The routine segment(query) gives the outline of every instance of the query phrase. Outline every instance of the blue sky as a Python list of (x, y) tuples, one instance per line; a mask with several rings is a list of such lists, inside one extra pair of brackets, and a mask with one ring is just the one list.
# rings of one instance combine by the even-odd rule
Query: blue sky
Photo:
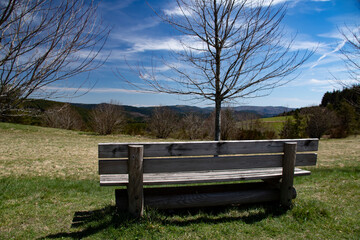
[[(167, 105), (182, 105), (213, 106), (212, 102), (196, 102), (174, 95), (144, 93), (135, 90), (119, 79), (116, 73), (121, 73), (133, 82), (137, 80), (136, 74), (130, 71), (128, 64), (133, 65), (141, 63), (148, 67), (151, 57), (165, 55), (171, 50), (179, 50), (179, 39), (184, 37), (160, 21), (146, 2), (141, 0), (102, 0), (99, 6), (99, 13), (102, 17), (104, 24), (113, 27), (102, 55), (109, 55), (107, 62), (100, 68), (85, 76), (81, 75), (69, 81), (78, 81), (85, 77), (96, 84), (90, 92), (80, 97), (61, 99), (60, 100), (69, 102), (94, 103), (109, 102), (113, 100), (125, 105), (142, 106)], [(356, 0), (288, 0), (289, 5), (286, 16), (282, 23), (287, 35), (297, 35), (293, 46), (294, 50), (317, 49), (312, 57), (298, 70), (299, 75), (295, 80), (284, 86), (275, 89), (267, 96), (259, 98), (254, 98), (228, 103), (233, 106), (240, 105), (302, 107), (320, 104), (323, 94), (327, 91), (342, 88), (334, 82), (334, 76), (345, 81), (349, 81), (338, 50), (344, 46), (344, 41), (338, 30), (343, 28), (345, 24), (349, 26), (360, 22), (360, 1)], [(148, 0), (149, 4), (158, 11), (164, 11), (170, 13), (176, 11), (174, 1), (154, 1)], [(66, 89), (69, 85), (57, 85), (53, 87), (71, 91), (71, 88)], [(284, 2), (287, 0), (275, 0), (275, 4)], [(79, 92), (85, 92), (88, 88), (84, 86)], [(158, 65), (159, 70), (165, 66)]]

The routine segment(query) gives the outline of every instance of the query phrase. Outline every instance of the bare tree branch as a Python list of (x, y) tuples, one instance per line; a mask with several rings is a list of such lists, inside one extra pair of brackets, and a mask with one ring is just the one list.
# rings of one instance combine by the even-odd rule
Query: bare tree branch
[(340, 50), (341, 55), (342, 53), (342, 58), (346, 66), (347, 70), (349, 76), (352, 81), (350, 83), (342, 80), (337, 81), (343, 86), (349, 88), (356, 84), (360, 85), (360, 28), (360, 24), (355, 25), (351, 26), (346, 25), (344, 28), (339, 30), (339, 31), (343, 37), (345, 42), (344, 46)]
[(101, 26), (101, 22), (96, 17), (97, 6), (92, 1), (86, 4), (82, 1), (70, 0), (61, 1), (51, 0), (8, 0), (0, 2), (0, 104), (0, 113), (4, 114), (8, 111), (17, 107), (25, 100), (30, 97), (38, 97), (45, 98), (53, 95), (57, 92), (44, 88), (55, 82), (62, 82), (69, 78), (94, 69), (102, 65), (107, 57), (100, 59), (100, 53), (108, 37), (109, 29)]

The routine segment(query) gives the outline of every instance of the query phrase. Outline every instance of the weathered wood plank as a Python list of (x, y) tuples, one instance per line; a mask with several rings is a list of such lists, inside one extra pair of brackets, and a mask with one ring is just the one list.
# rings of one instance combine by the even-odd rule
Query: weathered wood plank
[[(279, 189), (269, 187), (266, 183), (258, 182), (256, 183), (228, 184), (205, 186), (168, 187), (154, 188), (145, 188), (144, 191), (145, 196), (144, 201), (145, 206), (160, 209), (189, 208), (192, 207), (198, 207), (217, 206), (233, 204), (251, 203), (255, 203), (273, 201), (279, 201)], [(127, 194), (126, 189), (120, 189), (115, 191), (116, 199), (116, 204), (119, 209), (127, 209)], [(294, 194), (292, 198), (296, 198)]]
[(143, 185), (143, 147), (138, 145), (136, 146), (129, 145), (128, 147), (129, 155), (127, 163), (128, 163), (128, 168), (129, 172), (128, 177), (128, 195), (129, 203), (128, 208), (130, 213), (135, 217), (143, 217), (144, 206)]
[[(165, 173), (147, 174), (145, 172), (143, 179), (143, 185), (155, 185), (178, 184), (203, 183), (226, 182), (238, 181), (247, 180), (268, 179), (275, 178), (281, 178), (282, 174), (282, 168), (272, 168), (268, 169), (251, 169), (243, 170), (221, 171), (192, 172)], [(100, 175), (100, 186), (119, 186), (128, 184), (128, 174), (108, 174), (106, 175)], [(294, 174), (296, 176), (310, 175), (312, 173), (309, 171), (296, 168)]]
[(167, 142), (153, 143), (99, 143), (99, 158), (127, 158), (127, 146), (135, 144), (144, 146), (144, 157), (154, 157), (177, 156), (188, 156), (211, 155), (240, 154), (269, 153), (281, 153), (283, 150), (284, 142), (296, 142), (298, 146), (298, 152), (317, 151), (318, 149), (318, 139), (311, 138), (307, 139), (287, 139), (265, 140), (255, 140), (233, 141), (219, 141), (183, 142), (175, 142), (171, 143)]
[[(283, 157), (282, 153), (277, 155), (255, 155), (241, 156), (219, 157), (189, 158), (174, 158), (148, 159), (144, 159), (144, 173), (159, 173), (174, 172), (197, 171), (223, 170), (261, 168), (265, 168), (282, 167), (282, 161)], [(128, 171), (127, 164), (127, 160), (123, 159), (118, 160), (99, 160), (99, 174), (126, 174)], [(303, 153), (301, 154), (297, 154), (296, 159), (296, 166), (309, 166), (316, 165), (317, 153)]]
[(288, 208), (291, 206), (292, 202), (291, 192), (293, 187), (294, 172), (296, 157), (296, 152), (297, 144), (295, 143), (285, 143), (284, 150), (284, 158), (283, 163), (282, 178), (280, 188), (280, 204), (284, 207)]

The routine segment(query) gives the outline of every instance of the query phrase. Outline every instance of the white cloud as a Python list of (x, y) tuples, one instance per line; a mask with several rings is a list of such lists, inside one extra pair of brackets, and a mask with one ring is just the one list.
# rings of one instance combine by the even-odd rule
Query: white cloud
[(142, 52), (150, 50), (150, 51), (163, 50), (183, 50), (183, 47), (178, 39), (174, 38), (165, 38), (161, 39), (149, 38), (145, 38), (143, 39), (136, 39), (132, 48), (131, 47), (131, 51), (138, 52)]
[[(290, 2), (287, 0), (250, 0), (246, 2), (246, 5), (253, 7), (261, 5), (262, 6), (270, 6), (268, 5), (272, 4), (272, 6), (279, 4), (285, 3), (286, 2)], [(239, 3), (243, 2), (244, 1), (240, 0)]]
[(330, 83), (328, 82), (330, 81), (326, 80), (310, 79), (308, 82), (308, 84), (313, 85), (327, 85)]
[[(288, 0), (237, 0), (238, 4), (242, 5), (244, 2), (245, 1), (245, 6), (251, 8), (257, 7), (259, 6), (263, 6), (265, 7), (270, 5), (271, 3), (272, 5), (272, 6), (280, 4), (290, 1)], [(181, 8), (178, 6), (174, 6), (174, 7), (167, 9), (164, 10), (164, 13), (169, 16), (191, 16), (193, 12), (192, 10), (188, 9), (185, 7)], [(324, 0), (326, 1), (328, 0)]]
[(314, 92), (323, 93), (327, 92), (332, 91), (337, 88), (333, 87), (335, 86), (330, 84), (326, 86), (319, 86), (311, 88), (311, 91)]
[(189, 36), (184, 35), (176, 37), (168, 37), (146, 36), (140, 36), (131, 34), (127, 35), (121, 34), (114, 34), (113, 39), (118, 41), (122, 41), (123, 45), (125, 42), (129, 47), (123, 50), (124, 54), (128, 54), (133, 53), (149, 51), (159, 51), (163, 50), (168, 51), (182, 51), (188, 47), (192, 47), (192, 50), (197, 49), (202, 49), (204, 48), (201, 42), (196, 40), (196, 38)]
[(86, 92), (99, 93), (151, 93), (150, 91), (138, 90), (127, 89), (115, 88), (80, 88), (62, 87), (58, 87), (47, 86), (42, 88), (42, 90), (48, 91), (48, 90), (52, 91), (65, 92), (75, 92), (82, 93), (80, 92), (88, 93)]
[(347, 40), (343, 40), (340, 44), (338, 44), (336, 48), (333, 50), (329, 52), (327, 52), (320, 57), (311, 67), (312, 68), (313, 68), (320, 64), (321, 61), (325, 58), (332, 54), (337, 52), (345, 45), (346, 41)]
[(295, 51), (300, 50), (312, 50), (322, 48), (324, 48), (326, 45), (323, 43), (311, 41), (294, 41), (291, 47), (291, 50)]
[(287, 106), (298, 107), (308, 106), (313, 105), (317, 105), (319, 104), (314, 102), (316, 101), (312, 100), (309, 100), (305, 98), (271, 98), (280, 103), (277, 105), (284, 105), (285, 102)]
[(192, 15), (192, 11), (188, 9), (184, 8), (180, 8), (179, 6), (176, 6), (170, 9), (165, 9), (164, 12), (166, 15), (171, 16), (190, 16)]

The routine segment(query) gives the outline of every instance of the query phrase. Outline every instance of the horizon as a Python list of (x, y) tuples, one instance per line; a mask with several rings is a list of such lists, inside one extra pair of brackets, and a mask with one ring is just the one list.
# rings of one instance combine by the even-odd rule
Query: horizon
[[(179, 42), (184, 37), (159, 20), (153, 11), (144, 1), (128, 0), (119, 2), (114, 0), (104, 0), (99, 3), (98, 11), (105, 24), (112, 26), (112, 31), (101, 56), (108, 56), (107, 62), (100, 68), (95, 70), (88, 74), (84, 74), (68, 80), (68, 85), (55, 84), (46, 88), (55, 89), (71, 97), (56, 98), (63, 102), (91, 104), (105, 103), (114, 100), (124, 105), (137, 106), (183, 105), (201, 107), (211, 107), (215, 103), (207, 101), (196, 101), (175, 95), (152, 94), (135, 90), (120, 80), (116, 73), (117, 72), (136, 82), (137, 77), (129, 69), (127, 62), (133, 66), (141, 60), (147, 65), (152, 57), (166, 55), (172, 49), (178, 50)], [(360, 1), (356, 0), (343, 1), (339, 0), (277, 0), (273, 2), (275, 7), (284, 2), (288, 2), (288, 9), (283, 24), (285, 31), (290, 35), (297, 35), (291, 49), (303, 51), (316, 48), (316, 53), (298, 70), (299, 77), (284, 86), (273, 89), (267, 96), (248, 99), (242, 99), (223, 104), (247, 106), (278, 106), (296, 108), (319, 105), (325, 92), (343, 88), (335, 82), (335, 77), (348, 83), (350, 81), (347, 75), (339, 52), (346, 43), (337, 29), (343, 29), (345, 25), (352, 27), (360, 22)], [(158, 11), (171, 12), (176, 15), (176, 9), (171, 1), (163, 0), (159, 1), (151, 0), (148, 4)], [(89, 87), (84, 86), (79, 89), (73, 86), (77, 85), (79, 80), (88, 80)], [(83, 96), (75, 97), (71, 96), (71, 93), (76, 91)]]
[[(139, 108), (143, 108), (162, 107), (195, 107), (204, 109), (205, 108), (215, 108), (212, 106), (199, 106), (182, 104), (168, 105), (133, 105), (125, 104), (119, 103), (121, 104), (107, 102), (93, 103), (87, 103), (75, 102), (61, 101), (49, 100), (52, 101), (63, 103), (75, 104), (90, 105), (108, 104), (112, 104), (122, 106), (126, 106)], [(266, 105), (262, 106), (254, 105), (236, 105), (230, 106), (226, 105), (222, 107), (225, 108), (231, 108), (246, 107), (250, 107), (269, 108), (279, 108), (298, 109), (296, 108), (289, 107), (283, 106), (278, 106)], [(38, 99), (33, 99), (36, 100), (40, 100)]]

